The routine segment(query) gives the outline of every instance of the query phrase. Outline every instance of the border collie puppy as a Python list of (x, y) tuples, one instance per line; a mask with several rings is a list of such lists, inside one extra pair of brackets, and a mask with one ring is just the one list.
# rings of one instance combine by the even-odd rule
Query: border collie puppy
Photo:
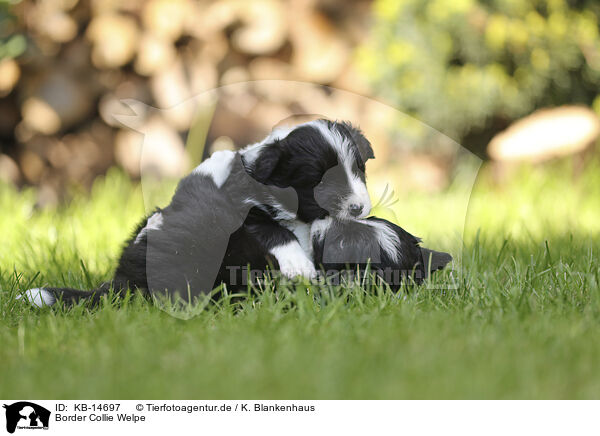
[(316, 120), (290, 128), (275, 129), (268, 137), (237, 152), (227, 151), (216, 152), (180, 182), (169, 206), (157, 210), (141, 222), (123, 250), (113, 280), (92, 291), (83, 291), (65, 288), (38, 288), (26, 291), (25, 296), (36, 306), (53, 305), (59, 297), (68, 302), (89, 299), (96, 301), (112, 287), (117, 292), (128, 289), (136, 289), (146, 294), (179, 296), (187, 300), (212, 290), (230, 273), (224, 269), (229, 265), (264, 267), (270, 263), (285, 276), (313, 277), (316, 273), (312, 257), (312, 245), (310, 241), (310, 223), (331, 216), (341, 220), (365, 218), (372, 208), (365, 184), (365, 162), (374, 156), (371, 146), (359, 130), (347, 123)]
[(357, 267), (360, 273), (364, 273), (366, 269), (380, 277), (393, 289), (398, 289), (404, 281), (408, 283), (410, 279), (419, 284), (432, 273), (445, 267), (453, 259), (448, 253), (438, 252), (419, 246), (421, 240), (394, 224), (382, 219), (370, 217), (365, 220), (343, 221), (330, 217), (314, 221), (311, 227), (311, 235), (315, 264), (322, 267), (327, 276), (341, 272), (357, 273)]

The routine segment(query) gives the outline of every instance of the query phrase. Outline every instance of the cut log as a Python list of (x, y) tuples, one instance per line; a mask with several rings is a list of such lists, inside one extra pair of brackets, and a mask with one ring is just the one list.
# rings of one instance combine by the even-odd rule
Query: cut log
[(184, 130), (189, 128), (194, 114), (194, 104), (188, 99), (192, 96), (183, 62), (180, 58), (151, 78), (151, 90), (158, 108), (167, 109), (164, 113), (168, 122), (179, 130)]
[(45, 169), (45, 165), (43, 161), (40, 156), (36, 153), (30, 150), (25, 149), (21, 154), (20, 159), (20, 165), (22, 170), (25, 177), (29, 183), (37, 183), (42, 179), (43, 173)]
[(49, 135), (68, 128), (86, 118), (93, 108), (94, 92), (80, 78), (74, 77), (71, 73), (60, 68), (54, 68), (50, 74), (44, 74), (32, 80), (24, 89), (24, 102), (21, 109), (24, 122), (31, 129), (42, 134)]
[(237, 50), (250, 55), (262, 55), (274, 53), (283, 46), (287, 35), (287, 26), (285, 14), (282, 3), (271, 0), (261, 0), (257, 1), (240, 2), (239, 18), (243, 24), (241, 28), (237, 29), (232, 36), (232, 44)]
[(215, 64), (200, 57), (189, 56), (183, 59), (188, 62), (186, 62), (189, 80), (189, 87), (192, 98), (203, 92), (213, 89), (217, 86), (218, 80), (218, 73)]
[(132, 130), (122, 130), (117, 133), (115, 140), (115, 157), (117, 162), (131, 175), (135, 177), (150, 175), (161, 177), (181, 177), (187, 169), (188, 163), (182, 139), (169, 125), (158, 116), (154, 115), (140, 128), (141, 134)]
[(152, 75), (171, 64), (175, 58), (176, 54), (175, 48), (170, 41), (150, 33), (145, 33), (140, 40), (138, 53), (135, 64), (135, 70), (138, 74), (148, 76)]
[(92, 57), (92, 61), (97, 67), (104, 68), (114, 68), (122, 66), (128, 63), (133, 57), (137, 49), (139, 36), (139, 31), (135, 20), (128, 16), (117, 14), (107, 14), (96, 17), (91, 21), (87, 30), (87, 37), (93, 42)]
[(4, 59), (0, 61), (0, 97), (8, 95), (12, 90), (18, 81), (20, 76), (20, 69), (16, 61), (12, 59)]
[(218, 2), (194, 2), (189, 14), (185, 23), (187, 33), (192, 36), (201, 40), (207, 41), (213, 38), (215, 34), (223, 32), (225, 28), (232, 24), (237, 19), (237, 7), (235, 2), (227, 1), (220, 1)]
[(283, 120), (285, 120), (292, 116), (292, 113), (284, 105), (263, 101), (256, 104), (248, 114), (249, 119), (256, 120), (256, 125), (264, 131), (268, 132), (275, 125), (279, 123)]
[(59, 43), (64, 43), (72, 40), (76, 36), (78, 28), (74, 19), (66, 13), (60, 10), (43, 10), (48, 8), (37, 9), (36, 18), (36, 28), (42, 34), (48, 37), (53, 41)]
[(280, 60), (267, 57), (260, 57), (251, 61), (248, 67), (249, 74), (253, 80), (287, 80), (292, 78), (292, 70), (289, 64)]
[(176, 41), (182, 34), (184, 30), (187, 17), (191, 10), (190, 2), (186, 0), (150, 0), (144, 7), (142, 13), (142, 20), (144, 27), (156, 36), (171, 41)]
[(129, 112), (120, 100), (130, 99), (142, 102), (147, 102), (151, 101), (151, 96), (144, 80), (135, 75), (119, 76), (120, 83), (115, 88), (114, 92), (108, 93), (103, 95), (99, 102), (98, 109), (102, 121), (107, 125), (114, 127), (119, 127), (123, 126), (113, 117), (120, 114)]
[(557, 108), (540, 110), (514, 123), (510, 127), (493, 138), (488, 147), (488, 153), (493, 160), (504, 162), (541, 162), (553, 158), (581, 152), (597, 139), (600, 134), (600, 121), (597, 115), (589, 108), (574, 106), (565, 106)]
[(56, 133), (60, 130), (61, 123), (60, 117), (53, 107), (43, 100), (36, 97), (31, 97), (24, 101), (22, 108), (22, 115), (25, 125), (31, 129), (42, 134), (49, 135)]
[(230, 68), (223, 73), (221, 77), (220, 84), (223, 86), (232, 84), (237, 83), (244, 83), (249, 81), (250, 77), (247, 69), (243, 67), (239, 66), (234, 67)]
[(290, 22), (291, 26), (290, 32), (293, 48), (292, 64), (296, 73), (301, 79), (318, 83), (331, 83), (338, 77), (349, 62), (350, 49), (343, 37), (336, 32), (335, 27), (324, 15), (313, 11), (304, 16)]
[(210, 154), (211, 154), (217, 151), (228, 150), (236, 150), (235, 144), (231, 138), (227, 136), (220, 136), (214, 140), (210, 146), (209, 150)]
[(0, 153), (0, 181), (16, 184), (20, 181), (20, 177), (21, 177), (19, 169), (16, 163), (8, 156)]

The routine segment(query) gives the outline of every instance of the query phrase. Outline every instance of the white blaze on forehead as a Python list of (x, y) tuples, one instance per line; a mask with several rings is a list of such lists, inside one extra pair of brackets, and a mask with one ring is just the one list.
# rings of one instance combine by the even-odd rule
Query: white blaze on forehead
[(371, 202), (365, 183), (358, 177), (352, 174), (349, 178), (350, 178), (350, 183), (353, 194), (345, 200), (345, 205), (348, 209), (350, 205), (355, 204), (362, 205), (363, 209), (360, 215), (356, 217), (360, 219), (365, 217), (369, 215), (372, 206)]
[(314, 120), (294, 126), (282, 126), (274, 129), (266, 138), (259, 142), (249, 145), (240, 151), (246, 162), (253, 163), (265, 147), (276, 140), (284, 138), (296, 129), (306, 126), (310, 126), (317, 129), (335, 151), (338, 157), (338, 161), (343, 167), (347, 177), (352, 194), (343, 200), (343, 207), (346, 212), (351, 204), (355, 204), (363, 206), (363, 212), (357, 217), (352, 217), (348, 214), (344, 215), (345, 218), (364, 218), (370, 213), (371, 207), (371, 203), (365, 183), (361, 179), (358, 174), (353, 171), (353, 167), (356, 159), (351, 140), (343, 135), (336, 129), (330, 129), (327, 122), (323, 120)]
[(203, 162), (193, 170), (192, 174), (199, 174), (211, 177), (216, 186), (220, 188), (227, 179), (230, 173), (235, 152), (230, 150), (221, 150), (213, 153), (210, 158)]
[(337, 129), (330, 129), (326, 121), (319, 120), (309, 123), (307, 123), (318, 129), (321, 134), (330, 144), (336, 152), (340, 164), (342, 165), (347, 176), (352, 194), (344, 200), (343, 207), (347, 210), (351, 204), (355, 204), (363, 206), (363, 211), (357, 218), (364, 218), (370, 213), (371, 207), (371, 201), (365, 184), (361, 179), (358, 174), (353, 171), (353, 168), (356, 157), (354, 153), (350, 139), (341, 134)]

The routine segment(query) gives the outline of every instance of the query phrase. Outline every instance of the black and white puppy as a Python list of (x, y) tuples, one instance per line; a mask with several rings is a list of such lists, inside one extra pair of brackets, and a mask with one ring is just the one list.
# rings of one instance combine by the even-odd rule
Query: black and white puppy
[(452, 260), (452, 256), (447, 253), (434, 251), (420, 246), (421, 240), (391, 222), (375, 217), (370, 217), (364, 220), (339, 220), (330, 216), (323, 219), (314, 221), (311, 227), (311, 236), (315, 264), (319, 265), (327, 276), (337, 278), (340, 272), (360, 273), (371, 272), (382, 278), (392, 289), (397, 290), (404, 283), (414, 282), (419, 285), (434, 272), (443, 268)]
[(180, 182), (170, 204), (163, 209), (158, 209), (140, 224), (122, 252), (113, 280), (92, 291), (45, 287), (26, 291), (25, 295), (34, 305), (53, 305), (60, 297), (67, 303), (89, 298), (95, 302), (111, 288), (117, 291), (136, 289), (144, 293), (161, 294), (189, 299), (212, 290), (231, 274), (227, 267), (251, 264), (252, 268), (263, 268), (270, 263), (288, 277), (299, 275), (312, 278), (316, 273), (312, 257), (313, 245), (310, 240), (310, 223), (330, 216), (341, 221), (364, 218), (370, 213), (371, 205), (365, 182), (365, 162), (373, 156), (372, 148), (360, 131), (348, 123), (316, 120), (290, 128), (275, 129), (268, 137), (237, 152), (223, 151), (215, 153)]

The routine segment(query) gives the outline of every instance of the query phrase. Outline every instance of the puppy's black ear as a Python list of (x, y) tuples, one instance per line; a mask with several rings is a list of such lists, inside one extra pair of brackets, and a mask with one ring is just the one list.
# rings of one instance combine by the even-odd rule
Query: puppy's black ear
[(283, 149), (278, 141), (275, 142), (261, 147), (256, 151), (250, 151), (242, 155), (242, 163), (246, 171), (256, 180), (267, 185), (281, 159), (283, 153)]
[(366, 138), (363, 133), (358, 127), (354, 127), (350, 122), (345, 121), (340, 124), (350, 133), (352, 138), (356, 144), (362, 161), (366, 163), (367, 159), (374, 159), (375, 157), (373, 150), (370, 143)]
[(357, 141), (357, 145), (362, 159), (365, 163), (368, 159), (374, 159), (375, 157), (373, 150), (370, 143), (369, 142), (366, 138), (362, 137), (361, 139)]

